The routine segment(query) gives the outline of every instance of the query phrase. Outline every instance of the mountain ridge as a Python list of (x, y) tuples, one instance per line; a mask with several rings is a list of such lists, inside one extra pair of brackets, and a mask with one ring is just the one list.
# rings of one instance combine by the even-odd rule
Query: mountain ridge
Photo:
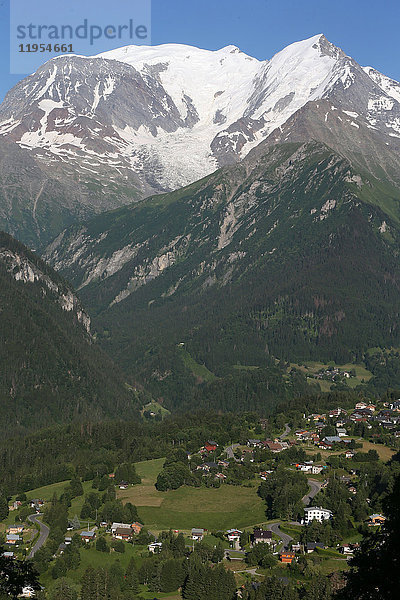
[(19, 242), (0, 230), (0, 368), (2, 375), (0, 385), (0, 402), (1, 430), (3, 435), (21, 434), (29, 430), (72, 421), (97, 421), (114, 415), (116, 410), (126, 416), (135, 416), (137, 412), (137, 396), (126, 387), (125, 378), (113, 362), (98, 347), (90, 331), (90, 318), (68, 283), (37, 256)]
[[(97, 217), (82, 227), (72, 227), (49, 248), (46, 258), (74, 282), (94, 318), (94, 323), (103, 347), (120, 361), (127, 374), (133, 367), (144, 385), (150, 385), (154, 394), (169, 397), (168, 378), (172, 382), (180, 359), (176, 351), (183, 342), (193, 359), (221, 378), (238, 364), (264, 367), (273, 357), (294, 362), (309, 360), (334, 360), (339, 363), (353, 360), (373, 346), (395, 346), (400, 339), (397, 324), (399, 311), (398, 294), (400, 283), (399, 245), (400, 237), (399, 220), (400, 192), (369, 174), (359, 173), (349, 161), (320, 141), (280, 143), (266, 147), (261, 156), (250, 155), (237, 165), (227, 167), (188, 187), (163, 197), (157, 196)], [(173, 386), (174, 402), (181, 392)], [(392, 201), (397, 212), (391, 217)]]
[(47, 243), (69, 224), (148, 196), (171, 191), (206, 176), (221, 166), (238, 162), (309, 102), (327, 98), (339, 109), (357, 113), (385, 144), (388, 139), (400, 138), (400, 121), (399, 84), (370, 68), (363, 68), (319, 33), (309, 39), (294, 43), (277, 53), (269, 61), (257, 61), (232, 45), (217, 51), (209, 51), (177, 45), (126, 47), (91, 57), (61, 56), (51, 60), (11, 90), (0, 107), (0, 137), (21, 146), (42, 174), (41, 179), (60, 183), (60, 196), (54, 195), (52, 204), (59, 217), (50, 224), (46, 223), (46, 198), (32, 194), (21, 175), (22, 189), (14, 202), (22, 208), (14, 212), (4, 195), (2, 226), (37, 248)]

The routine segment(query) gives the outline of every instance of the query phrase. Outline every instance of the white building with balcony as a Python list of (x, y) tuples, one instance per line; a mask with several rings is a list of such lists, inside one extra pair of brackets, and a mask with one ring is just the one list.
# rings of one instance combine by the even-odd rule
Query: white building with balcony
[(306, 507), (304, 510), (304, 524), (306, 525), (310, 523), (314, 520), (321, 522), (328, 519), (332, 518), (333, 514), (330, 510), (320, 507)]

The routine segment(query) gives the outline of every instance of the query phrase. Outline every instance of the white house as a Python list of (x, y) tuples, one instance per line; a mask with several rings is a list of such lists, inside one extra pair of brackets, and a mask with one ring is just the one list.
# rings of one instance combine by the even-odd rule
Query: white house
[(160, 552), (161, 552), (162, 547), (162, 543), (160, 542), (154, 542), (148, 545), (148, 551), (154, 554)]
[(323, 466), (317, 465), (313, 465), (312, 468), (312, 474), (320, 474), (323, 470)]
[(193, 528), (191, 534), (191, 535), (192, 540), (200, 541), (203, 539), (204, 535), (204, 529), (199, 529)]
[(332, 517), (332, 513), (330, 510), (319, 507), (306, 507), (304, 510), (305, 515), (304, 518), (304, 524), (309, 524), (312, 520), (316, 520), (322, 522)]
[(34, 591), (33, 587), (27, 586), (25, 587), (23, 587), (21, 595), (21, 597), (26, 598), (33, 598), (35, 595), (35, 589)]
[(242, 531), (234, 529), (231, 529), (227, 531), (227, 536), (229, 541), (232, 542), (240, 541), (240, 537), (242, 533)]
[(345, 437), (347, 434), (347, 432), (345, 428), (342, 428), (338, 427), (336, 431), (337, 431), (337, 435), (340, 437)]

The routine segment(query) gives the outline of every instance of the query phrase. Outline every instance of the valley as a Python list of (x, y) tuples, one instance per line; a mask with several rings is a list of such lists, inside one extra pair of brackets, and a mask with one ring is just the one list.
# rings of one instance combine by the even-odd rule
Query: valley
[(45, 600), (235, 600), (392, 600), (396, 588), (400, 485), (400, 84), (372, 67), (364, 67), (321, 34), (288, 45), (267, 59), (256, 59), (230, 44), (214, 51), (181, 44), (129, 46), (90, 56), (68, 54), (51, 59), (9, 90), (0, 109), (0, 597)]

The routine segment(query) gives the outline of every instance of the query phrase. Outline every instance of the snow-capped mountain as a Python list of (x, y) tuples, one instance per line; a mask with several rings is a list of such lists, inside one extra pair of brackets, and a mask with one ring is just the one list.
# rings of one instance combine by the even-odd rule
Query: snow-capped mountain
[(0, 135), (16, 143), (30, 153), (44, 173), (43, 178), (74, 181), (85, 198), (85, 210), (90, 203), (94, 213), (152, 194), (172, 190), (194, 181), (216, 170), (219, 166), (238, 161), (310, 101), (329, 99), (335, 106), (352, 113), (356, 127), (356, 118), (361, 116), (371, 128), (386, 135), (400, 137), (400, 85), (369, 67), (364, 69), (321, 34), (290, 45), (269, 60), (261, 61), (246, 55), (233, 45), (213, 52), (174, 43), (158, 46), (129, 46), (91, 57), (61, 56), (49, 61), (11, 90), (0, 107)]

